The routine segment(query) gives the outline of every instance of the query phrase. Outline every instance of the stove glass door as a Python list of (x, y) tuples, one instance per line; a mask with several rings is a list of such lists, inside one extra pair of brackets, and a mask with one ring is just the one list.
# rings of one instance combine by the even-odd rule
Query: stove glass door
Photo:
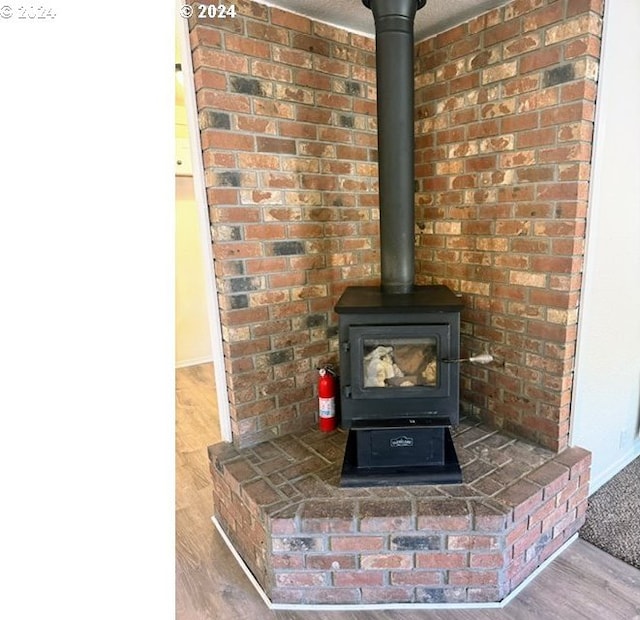
[(435, 387), (438, 383), (437, 368), (437, 339), (433, 337), (419, 338), (397, 338), (363, 337), (362, 373), (364, 378), (364, 387), (392, 387), (403, 388), (421, 386)]
[(443, 396), (448, 394), (448, 381), (449, 365), (441, 362), (448, 357), (449, 325), (433, 325), (371, 326), (359, 326), (350, 328), (351, 365), (353, 376), (352, 394), (357, 398), (389, 398), (395, 395), (402, 398), (411, 397)]

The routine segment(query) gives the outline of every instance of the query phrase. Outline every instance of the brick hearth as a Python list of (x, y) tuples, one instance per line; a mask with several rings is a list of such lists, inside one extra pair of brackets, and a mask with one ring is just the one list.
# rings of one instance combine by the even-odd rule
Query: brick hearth
[(449, 603), (500, 602), (582, 527), (587, 506), (590, 454), (582, 448), (569, 448), (558, 454), (494, 430), (475, 421), (465, 420), (452, 433), (463, 472), (463, 484), (457, 485), (341, 489), (338, 484), (346, 436), (342, 430), (327, 434), (311, 429), (240, 449), (225, 443), (209, 447), (214, 488), (214, 510), (216, 519), (272, 603), (307, 604)]

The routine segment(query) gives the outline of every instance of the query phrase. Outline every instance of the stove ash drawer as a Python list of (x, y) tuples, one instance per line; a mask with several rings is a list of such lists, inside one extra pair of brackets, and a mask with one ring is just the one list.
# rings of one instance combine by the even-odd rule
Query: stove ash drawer
[(420, 429), (410, 428), (382, 429), (371, 429), (357, 430), (357, 446), (358, 462), (360, 467), (398, 467), (432, 465), (443, 465), (445, 460), (444, 447), (444, 438), (445, 428), (441, 427)]

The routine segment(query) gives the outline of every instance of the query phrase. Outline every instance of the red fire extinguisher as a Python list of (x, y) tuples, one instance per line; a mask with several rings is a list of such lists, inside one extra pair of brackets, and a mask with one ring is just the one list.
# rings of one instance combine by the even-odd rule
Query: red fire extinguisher
[(318, 389), (319, 407), (319, 431), (328, 432), (335, 430), (337, 426), (337, 422), (335, 406), (335, 375), (330, 367), (326, 366), (319, 369)]

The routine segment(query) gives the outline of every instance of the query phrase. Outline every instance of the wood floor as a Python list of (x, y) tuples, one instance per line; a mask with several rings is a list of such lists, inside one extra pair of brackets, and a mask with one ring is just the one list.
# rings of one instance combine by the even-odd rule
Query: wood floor
[(573, 543), (504, 609), (385, 611), (277, 611), (268, 609), (243, 572), (211, 523), (212, 506), (211, 487), (206, 450), (207, 446), (220, 441), (212, 364), (206, 364), (176, 370), (176, 620), (269, 620), (417, 620), (427, 618), (434, 620), (640, 620), (640, 571), (606, 554), (582, 540)]

